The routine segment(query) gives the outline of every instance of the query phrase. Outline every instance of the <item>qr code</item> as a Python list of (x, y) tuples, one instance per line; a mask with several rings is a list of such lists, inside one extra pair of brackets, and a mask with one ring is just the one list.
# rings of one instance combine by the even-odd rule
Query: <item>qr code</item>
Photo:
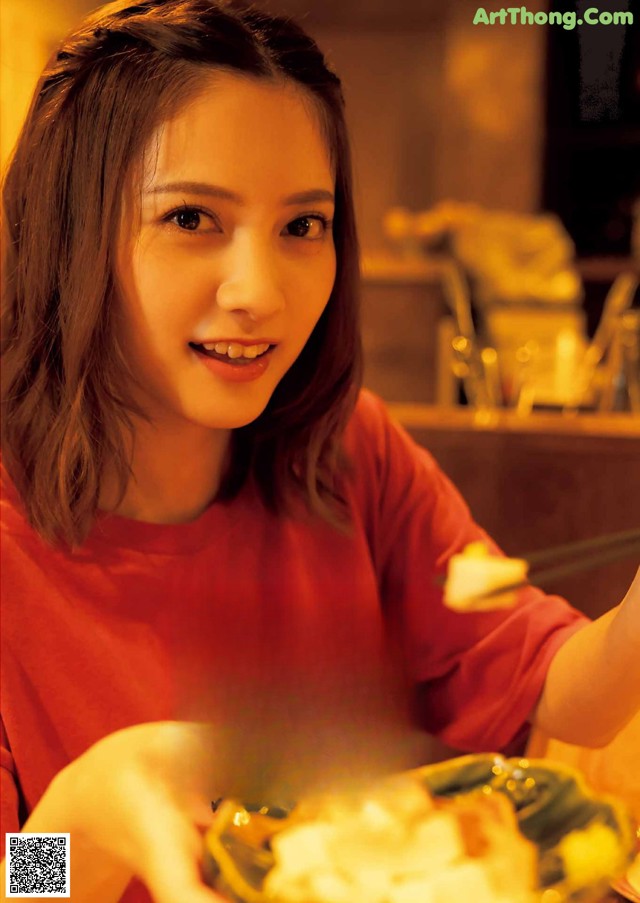
[(7, 868), (6, 875), (6, 894), (7, 898), (30, 897), (58, 897), (65, 898), (70, 896), (70, 880), (69, 876), (70, 848), (69, 833), (58, 833), (44, 834), (24, 832), (24, 833), (6, 833)]

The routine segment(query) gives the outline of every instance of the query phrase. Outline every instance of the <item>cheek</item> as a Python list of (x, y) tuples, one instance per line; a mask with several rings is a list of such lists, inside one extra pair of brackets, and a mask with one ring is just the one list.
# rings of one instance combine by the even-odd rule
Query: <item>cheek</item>
[(125, 302), (129, 321), (141, 336), (154, 343), (160, 342), (169, 338), (174, 340), (183, 335), (189, 318), (193, 319), (193, 307), (199, 298), (206, 295), (202, 280), (197, 278), (197, 271), (188, 268), (172, 266), (168, 260), (154, 260), (150, 266), (148, 261), (134, 266), (126, 292)]
[(336, 268), (335, 252), (333, 250), (327, 254), (325, 259), (318, 262), (317, 266), (309, 268), (309, 272), (305, 274), (304, 284), (299, 284), (296, 296), (296, 306), (302, 319), (313, 328), (327, 304), (335, 282)]

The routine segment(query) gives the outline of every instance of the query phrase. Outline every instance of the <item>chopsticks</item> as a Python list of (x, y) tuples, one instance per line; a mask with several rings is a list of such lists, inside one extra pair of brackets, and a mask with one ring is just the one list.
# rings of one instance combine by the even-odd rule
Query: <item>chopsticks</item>
[[(581, 555), (588, 552), (609, 549), (616, 550), (616, 557), (627, 554), (627, 544), (638, 545), (640, 541), (640, 527), (623, 531), (605, 534), (588, 539), (576, 541), (536, 551), (520, 556), (528, 561), (530, 568), (566, 557), (570, 557), (574, 555)], [(585, 567), (590, 566), (588, 558)]]
[(532, 584), (543, 587), (551, 581), (632, 556), (636, 553), (640, 564), (640, 527), (628, 530), (606, 534), (592, 538), (559, 545), (517, 556), (526, 560), (530, 566), (526, 580), (497, 587), (488, 592), (470, 596), (466, 601), (486, 600), (496, 596), (523, 588)]

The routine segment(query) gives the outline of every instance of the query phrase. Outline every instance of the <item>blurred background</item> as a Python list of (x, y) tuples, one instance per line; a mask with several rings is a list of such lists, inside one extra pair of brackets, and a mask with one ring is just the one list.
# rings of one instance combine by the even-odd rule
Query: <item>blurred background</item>
[[(638, 157), (640, 150), (640, 11), (632, 0), (608, 2), (606, 9), (637, 10), (633, 24), (566, 29), (558, 25), (473, 25), (477, 3), (466, 0), (295, 0), (267, 0), (262, 6), (298, 17), (315, 37), (343, 79), (355, 151), (362, 240), (366, 251), (384, 248), (383, 217), (388, 208), (402, 204), (417, 210), (450, 199), (531, 214), (542, 209), (558, 211), (582, 255), (629, 255), (634, 202), (640, 197)], [(78, 18), (99, 4), (85, 0), (2, 0), (2, 161), (7, 159), (37, 76), (53, 47)], [(587, 5), (571, 0), (551, 5), (564, 13)], [(531, 12), (551, 8), (539, 2), (526, 6)], [(496, 3), (487, 4), (487, 12), (501, 7)]]
[[(316, 39), (343, 81), (354, 149), (357, 204), (362, 247), (365, 384), (379, 393), (460, 486), (476, 517), (513, 553), (569, 539), (640, 525), (640, 315), (637, 290), (640, 250), (640, 7), (635, 0), (606, 0), (608, 23), (571, 28), (556, 24), (474, 24), (479, 5), (465, 0), (268, 0), (262, 6), (298, 18)], [(59, 39), (94, 3), (83, 0), (2, 0), (1, 153), (6, 164), (40, 70)], [(617, 602), (637, 563), (626, 562), (553, 586), (590, 611)], [(590, 3), (579, 0), (529, 2), (527, 12), (583, 16)], [(612, 21), (614, 13), (627, 13), (626, 23)], [(498, 3), (487, 3), (487, 14), (502, 8)]]

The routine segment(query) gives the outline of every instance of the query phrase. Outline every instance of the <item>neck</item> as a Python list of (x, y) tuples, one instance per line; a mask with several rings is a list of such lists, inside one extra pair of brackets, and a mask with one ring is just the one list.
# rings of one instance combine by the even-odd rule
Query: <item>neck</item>
[(136, 420), (131, 456), (132, 475), (121, 503), (116, 503), (116, 487), (114, 475), (107, 474), (100, 507), (122, 516), (153, 523), (180, 523), (194, 520), (209, 506), (218, 491), (230, 439), (230, 430), (207, 429), (195, 424), (181, 424), (179, 429), (161, 429), (145, 421)]

